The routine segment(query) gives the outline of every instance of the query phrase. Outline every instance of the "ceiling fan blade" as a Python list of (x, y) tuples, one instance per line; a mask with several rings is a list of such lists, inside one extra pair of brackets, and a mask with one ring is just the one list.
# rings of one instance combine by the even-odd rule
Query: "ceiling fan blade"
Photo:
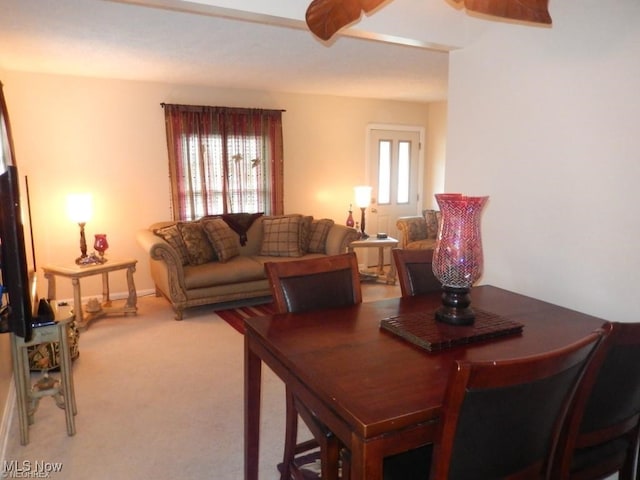
[(548, 10), (548, 0), (452, 0), (456, 3), (463, 3), (466, 9), (472, 11), (493, 16), (542, 24), (551, 24), (552, 20)]
[(318, 37), (326, 41), (330, 39), (335, 33), (345, 26), (359, 19), (363, 11), (367, 13), (373, 10), (387, 0), (313, 0), (306, 11), (306, 22), (310, 30)]

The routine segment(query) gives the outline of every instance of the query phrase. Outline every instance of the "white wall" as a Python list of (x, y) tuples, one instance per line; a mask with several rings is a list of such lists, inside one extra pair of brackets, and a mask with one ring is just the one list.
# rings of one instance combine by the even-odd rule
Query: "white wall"
[(484, 36), (465, 49), (451, 53), (446, 186), (449, 191), (491, 195), (483, 216), (483, 235), (486, 259), (483, 282), (497, 285), (612, 320), (637, 321), (636, 292), (640, 270), (640, 254), (637, 247), (640, 234), (640, 189), (636, 188), (640, 173), (640, 96), (638, 88), (640, 75), (640, 4), (634, 0), (610, 2), (588, 0), (577, 2), (550, 2), (554, 25), (550, 29), (495, 23)]
[[(169, 189), (164, 118), (160, 102), (286, 109), (283, 118), (285, 166), (285, 209), (287, 213), (300, 212), (345, 222), (349, 205), (353, 202), (353, 186), (364, 182), (366, 127), (367, 123), (392, 123), (427, 127), (427, 121), (436, 132), (443, 132), (444, 114), (430, 114), (428, 104), (249, 91), (212, 89), (186, 86), (0, 71), (12, 126), (19, 174), (29, 176), (38, 265), (72, 262), (79, 254), (79, 228), (66, 217), (66, 194), (79, 191), (90, 191), (94, 198), (94, 217), (86, 226), (90, 251), (94, 233), (107, 233), (110, 245), (107, 256), (139, 259), (135, 280), (138, 291), (151, 290), (153, 286), (148, 272), (147, 257), (136, 243), (135, 232), (157, 221), (169, 219)], [(98, 277), (82, 280), (83, 297), (102, 293)], [(112, 274), (111, 292), (126, 292), (124, 275)], [(72, 297), (70, 282), (58, 279), (58, 298)], [(44, 279), (40, 278), (40, 295), (47, 294)], [(445, 161), (441, 156), (431, 161), (436, 163)]]

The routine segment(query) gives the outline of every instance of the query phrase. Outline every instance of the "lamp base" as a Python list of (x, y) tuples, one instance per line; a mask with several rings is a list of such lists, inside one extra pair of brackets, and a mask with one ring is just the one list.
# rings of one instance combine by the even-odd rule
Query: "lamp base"
[(475, 320), (475, 313), (469, 306), (471, 302), (469, 293), (471, 288), (463, 287), (453, 287), (443, 286), (442, 301), (442, 305), (435, 313), (436, 320), (454, 326), (465, 326), (472, 325)]

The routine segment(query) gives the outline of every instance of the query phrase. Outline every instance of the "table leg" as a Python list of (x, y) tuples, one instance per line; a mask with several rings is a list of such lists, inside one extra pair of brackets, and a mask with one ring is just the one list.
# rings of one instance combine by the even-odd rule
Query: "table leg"
[(103, 274), (102, 272), (102, 290), (103, 300), (102, 305), (105, 307), (111, 307), (110, 293), (109, 284), (109, 277), (108, 272), (104, 272)]
[(77, 413), (77, 408), (75, 400), (75, 394), (74, 390), (72, 368), (69, 346), (69, 326), (67, 322), (63, 323), (58, 324), (59, 347), (60, 355), (60, 374), (63, 392), (65, 413), (67, 432), (69, 436), (75, 435), (76, 431), (75, 426), (75, 419), (74, 417)]
[(261, 400), (261, 360), (256, 354), (252, 352), (250, 342), (250, 335), (245, 335), (245, 356), (244, 377), (245, 381), (244, 390), (245, 409), (244, 416), (245, 427), (244, 480), (258, 480), (259, 458), (260, 416)]
[(394, 260), (392, 251), (393, 247), (390, 247), (390, 266), (388, 274), (387, 273), (387, 278), (386, 283), (390, 285), (395, 285), (396, 283), (396, 275), (397, 277), (395, 261)]
[(27, 445), (29, 442), (28, 405), (29, 400), (27, 392), (27, 382), (24, 371), (25, 367), (23, 357), (23, 353), (17, 344), (22, 341), (16, 337), (14, 333), (11, 333), (11, 348), (13, 360), (13, 371), (16, 393), (16, 402), (18, 409), (18, 414), (20, 434), (20, 441), (21, 445)]
[(361, 439), (352, 437), (351, 454), (350, 460), (351, 462), (351, 472), (350, 480), (382, 480), (383, 476), (383, 458), (380, 446), (365, 442)]
[(126, 272), (127, 277), (128, 291), (128, 298), (126, 304), (126, 308), (131, 308), (135, 310), (137, 309), (137, 295), (134, 282), (134, 277), (133, 275), (135, 271), (135, 266), (131, 266), (127, 268), (127, 274)]
[(81, 290), (79, 278), (72, 278), (72, 282), (74, 294), (74, 313), (76, 321), (78, 328), (80, 328), (84, 325), (83, 310), (81, 300)]
[(378, 275), (382, 276), (383, 274), (384, 276), (384, 247), (379, 247), (378, 258)]

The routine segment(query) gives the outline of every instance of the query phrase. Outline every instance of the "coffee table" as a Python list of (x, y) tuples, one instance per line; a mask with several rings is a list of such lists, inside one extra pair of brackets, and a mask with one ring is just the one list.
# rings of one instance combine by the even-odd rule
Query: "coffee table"
[(375, 237), (370, 237), (366, 239), (355, 240), (348, 245), (348, 251), (351, 252), (356, 248), (378, 248), (378, 267), (376, 272), (378, 277), (385, 277), (384, 264), (384, 249), (389, 248), (390, 267), (388, 272), (386, 274), (386, 283), (390, 285), (395, 285), (396, 281), (396, 267), (390, 250), (398, 246), (399, 241), (395, 238), (389, 237), (382, 239)]

